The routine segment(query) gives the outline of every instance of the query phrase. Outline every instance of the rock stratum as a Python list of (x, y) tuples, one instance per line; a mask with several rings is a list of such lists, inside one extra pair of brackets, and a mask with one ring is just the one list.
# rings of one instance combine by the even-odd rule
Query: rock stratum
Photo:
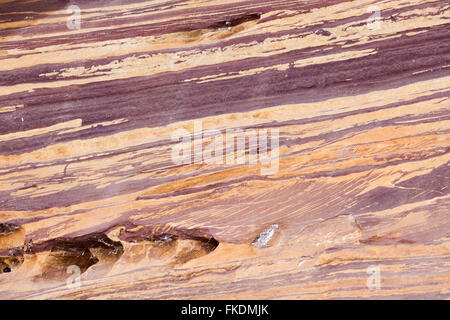
[[(187, 0), (85, 1), (1, 0), (0, 5), (0, 299), (450, 299), (450, 101), (450, 6), (448, 1)], [(267, 173), (265, 164), (244, 161), (231, 164), (219, 161), (195, 161), (178, 164), (173, 158), (176, 130), (194, 131), (199, 122), (203, 133), (239, 129), (243, 132), (278, 132), (278, 146), (271, 145), (270, 154), (277, 157), (277, 170)], [(250, 142), (243, 144), (250, 160)]]

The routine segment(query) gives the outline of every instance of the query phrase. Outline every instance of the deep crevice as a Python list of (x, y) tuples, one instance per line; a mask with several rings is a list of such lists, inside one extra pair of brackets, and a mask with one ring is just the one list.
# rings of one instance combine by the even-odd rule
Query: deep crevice
[(260, 20), (261, 16), (262, 15), (258, 13), (254, 13), (252, 14), (248, 14), (230, 18), (222, 21), (217, 22), (209, 26), (208, 28), (212, 29), (216, 29), (230, 27), (234, 27), (246, 22), (257, 20)]

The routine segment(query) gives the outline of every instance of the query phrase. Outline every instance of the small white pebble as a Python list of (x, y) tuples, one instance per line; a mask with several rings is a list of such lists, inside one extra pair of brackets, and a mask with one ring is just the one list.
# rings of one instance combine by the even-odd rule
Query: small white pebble
[(356, 221), (355, 217), (351, 214), (348, 216), (351, 223), (355, 224), (356, 222)]
[(257, 240), (256, 241), (252, 243), (252, 245), (259, 248), (267, 246), (267, 245), (272, 238), (275, 232), (279, 227), (277, 224), (274, 224), (267, 230), (261, 233)]

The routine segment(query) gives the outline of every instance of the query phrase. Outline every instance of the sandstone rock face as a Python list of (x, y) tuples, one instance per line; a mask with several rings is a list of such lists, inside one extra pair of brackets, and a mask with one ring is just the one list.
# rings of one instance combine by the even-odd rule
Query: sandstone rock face
[(447, 1), (292, 0), (122, 1), (17, 1), (0, 1), (0, 299), (450, 299), (450, 101), (450, 7)]

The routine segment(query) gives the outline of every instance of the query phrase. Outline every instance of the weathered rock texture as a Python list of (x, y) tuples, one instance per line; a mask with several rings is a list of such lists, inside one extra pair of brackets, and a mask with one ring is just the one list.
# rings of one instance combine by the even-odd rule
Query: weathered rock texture
[[(450, 176), (449, 172), (450, 102), (450, 11), (448, 1), (239, 0), (27, 1), (0, 0), (0, 299), (210, 299), (233, 298), (257, 299), (398, 298), (450, 298)], [(203, 129), (279, 129), (279, 171), (272, 175), (261, 174), (261, 164), (175, 164), (171, 157), (175, 129), (194, 130), (194, 120), (202, 121)], [(68, 29), (68, 5), (81, 7), (81, 29)], [(370, 265), (380, 268), (380, 289), (367, 286)], [(73, 264), (81, 268), (81, 287), (66, 286)], [(372, 4), (380, 8), (379, 28), (368, 27)], [(271, 236), (262, 246), (254, 246), (261, 234)]]

